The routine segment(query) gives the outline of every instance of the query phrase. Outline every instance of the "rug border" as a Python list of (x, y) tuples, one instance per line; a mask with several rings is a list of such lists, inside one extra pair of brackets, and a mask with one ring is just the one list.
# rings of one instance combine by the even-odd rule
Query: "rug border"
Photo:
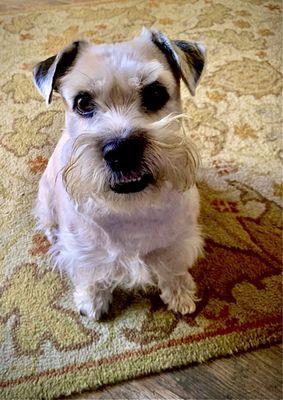
[(117, 355), (117, 360), (107, 365), (106, 364), (98, 365), (94, 363), (89, 367), (85, 367), (72, 372), (64, 372), (60, 375), (36, 377), (34, 382), (28, 380), (27, 382), (12, 386), (8, 386), (0, 392), (1, 399), (44, 399), (48, 400), (89, 390), (96, 390), (104, 386), (116, 384), (123, 381), (181, 367), (187, 366), (193, 363), (199, 363), (221, 357), (235, 354), (241, 351), (253, 350), (261, 346), (275, 344), (281, 341), (281, 322), (279, 322), (263, 327), (250, 329), (246, 331), (232, 332), (227, 335), (218, 335), (213, 338), (209, 337), (197, 342), (181, 344), (151, 351), (146, 355), (141, 352), (133, 357), (126, 359), (120, 359)]

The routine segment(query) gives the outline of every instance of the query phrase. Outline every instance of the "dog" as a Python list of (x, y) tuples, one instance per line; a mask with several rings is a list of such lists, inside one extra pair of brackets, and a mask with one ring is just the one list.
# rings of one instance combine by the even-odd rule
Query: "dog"
[(96, 320), (108, 311), (114, 288), (119, 287), (131, 289), (138, 287), (146, 289), (150, 285), (157, 285), (162, 301), (174, 312), (183, 314), (192, 313), (196, 310), (196, 285), (188, 270), (202, 253), (203, 240), (198, 222), (200, 203), (196, 180), (198, 158), (193, 146), (184, 132), (182, 122), (183, 117), (180, 93), (181, 79), (193, 96), (202, 74), (205, 62), (205, 45), (194, 42), (168, 39), (164, 34), (156, 30), (143, 28), (141, 34), (130, 41), (108, 44), (91, 44), (83, 40), (74, 42), (56, 55), (37, 64), (33, 71), (34, 83), (49, 105), (54, 91), (62, 96), (66, 108), (65, 129), (40, 180), (35, 212), (38, 228), (44, 232), (50, 243), (54, 266), (67, 273), (74, 285), (74, 302), (80, 313)]

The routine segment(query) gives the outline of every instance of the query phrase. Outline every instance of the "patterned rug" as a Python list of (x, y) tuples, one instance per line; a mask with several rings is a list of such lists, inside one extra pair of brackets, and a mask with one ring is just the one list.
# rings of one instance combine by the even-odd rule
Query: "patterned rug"
[[(52, 398), (187, 364), (238, 352), (277, 342), (281, 336), (281, 217), (280, 198), (282, 193), (280, 140), (282, 121), (280, 96), (282, 80), (280, 71), (281, 37), (280, 1), (268, 0), (177, 0), (122, 0), (94, 2), (71, 6), (60, 6), (26, 13), (0, 16), (1, 53), (0, 74), (0, 154), (1, 248), (0, 353), (1, 399)], [(148, 294), (117, 292), (111, 312), (106, 319), (98, 323), (78, 315), (73, 305), (69, 283), (50, 269), (47, 257), (48, 243), (42, 235), (35, 233), (31, 210), (40, 176), (59, 136), (63, 123), (63, 107), (58, 97), (48, 109), (33, 87), (30, 70), (36, 62), (57, 52), (62, 46), (79, 37), (87, 37), (97, 43), (117, 41), (129, 38), (138, 33), (143, 25), (154, 25), (174, 39), (201, 39), (208, 45), (208, 62), (205, 75), (194, 99), (184, 90), (184, 104), (188, 117), (187, 132), (199, 148), (203, 162), (200, 186), (202, 201), (202, 223), (206, 238), (206, 257), (194, 267), (193, 274), (199, 286), (199, 294), (202, 299), (193, 315), (181, 317), (167, 311), (154, 290)]]

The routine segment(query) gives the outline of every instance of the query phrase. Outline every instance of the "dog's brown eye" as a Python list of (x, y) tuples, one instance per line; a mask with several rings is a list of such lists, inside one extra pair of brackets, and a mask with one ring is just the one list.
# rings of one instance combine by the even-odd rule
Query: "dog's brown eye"
[(77, 95), (74, 100), (74, 110), (78, 112), (81, 115), (88, 118), (92, 117), (95, 111), (96, 107), (96, 105), (91, 94), (90, 94), (86, 92), (82, 92)]
[(154, 112), (159, 110), (166, 104), (169, 99), (169, 95), (165, 86), (163, 86), (160, 82), (156, 81), (144, 87), (141, 92), (141, 97), (142, 107), (147, 111), (149, 111)]

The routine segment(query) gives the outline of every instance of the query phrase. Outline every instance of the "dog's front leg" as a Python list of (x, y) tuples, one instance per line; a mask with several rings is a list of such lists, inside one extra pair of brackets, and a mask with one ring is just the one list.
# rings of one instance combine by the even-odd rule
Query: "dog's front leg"
[(195, 311), (197, 298), (196, 294), (197, 288), (192, 276), (188, 271), (202, 251), (202, 239), (197, 233), (195, 236), (180, 243), (176, 243), (165, 249), (159, 250), (151, 254), (149, 262), (157, 277), (157, 283), (161, 292), (160, 296), (164, 303), (167, 304), (169, 309), (175, 312), (179, 312), (184, 315)]
[(78, 310), (80, 314), (96, 320), (100, 319), (102, 315), (108, 313), (109, 306), (112, 300), (112, 290), (101, 283), (96, 283), (93, 279), (93, 275), (91, 271), (83, 268), (79, 268), (79, 271), (76, 272), (72, 278), (75, 287), (74, 290), (74, 301)]
[(36, 217), (37, 221), (37, 229), (43, 231), (46, 236), (48, 240), (51, 244), (56, 241), (57, 223), (57, 219), (56, 212), (54, 204), (54, 185), (52, 188), (45, 172), (41, 178), (39, 185), (39, 190), (36, 205), (34, 209), (34, 213)]

